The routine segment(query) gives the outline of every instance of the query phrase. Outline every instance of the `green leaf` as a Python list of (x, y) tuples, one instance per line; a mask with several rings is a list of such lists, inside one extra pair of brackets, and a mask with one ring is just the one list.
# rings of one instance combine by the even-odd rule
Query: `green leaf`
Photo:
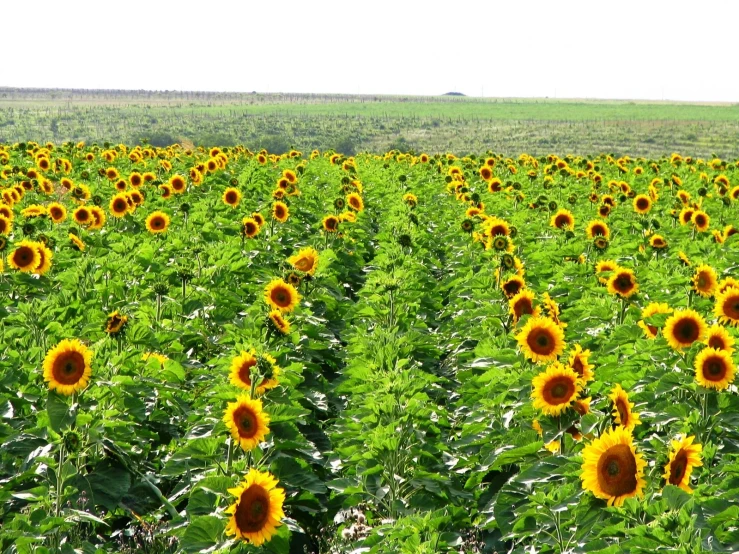
[(183, 551), (187, 553), (197, 553), (209, 551), (220, 542), (222, 534), (225, 528), (225, 521), (215, 516), (201, 516), (193, 519), (180, 539), (180, 545)]
[(53, 391), (49, 391), (47, 399), (47, 411), (49, 418), (49, 425), (55, 432), (60, 433), (63, 429), (68, 427), (74, 422), (75, 418), (74, 414), (65, 398)]

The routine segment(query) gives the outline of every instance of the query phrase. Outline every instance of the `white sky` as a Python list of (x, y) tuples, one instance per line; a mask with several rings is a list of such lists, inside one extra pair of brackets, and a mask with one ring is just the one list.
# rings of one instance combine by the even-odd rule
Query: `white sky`
[(739, 102), (739, 2), (734, 0), (703, 0), (699, 2), (651, 0), (474, 1), (358, 0), (213, 0), (209, 2), (159, 0), (89, 1), (2, 1), (0, 86), (32, 87), (285, 92), (318, 92), (434, 95), (456, 90), (471, 96), (626, 98)]

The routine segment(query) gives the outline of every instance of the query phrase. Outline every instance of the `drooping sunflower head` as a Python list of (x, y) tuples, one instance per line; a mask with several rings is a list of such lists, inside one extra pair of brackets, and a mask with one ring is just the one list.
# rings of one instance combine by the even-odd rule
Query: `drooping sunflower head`
[(224, 192), (222, 196), (222, 201), (227, 205), (235, 209), (239, 204), (241, 200), (242, 196), (241, 192), (237, 189), (233, 187), (228, 187)]
[(43, 363), (44, 380), (48, 382), (50, 389), (64, 395), (70, 395), (85, 388), (89, 382), (91, 371), (92, 352), (77, 339), (64, 339), (47, 353)]
[(257, 355), (255, 349), (248, 351), (241, 351), (239, 356), (236, 356), (232, 361), (230, 368), (230, 381), (233, 385), (245, 390), (250, 390), (252, 382), (252, 372), (255, 372), (260, 376), (257, 382), (256, 393), (262, 395), (268, 390), (275, 388), (279, 383), (280, 368), (273, 357), (267, 354)]
[(679, 214), (679, 220), (682, 225), (686, 225), (691, 222), (695, 211), (692, 207), (686, 207), (681, 210)]
[(289, 321), (285, 318), (280, 310), (271, 310), (268, 315), (268, 323), (272, 329), (284, 335), (289, 334), (291, 326)]
[(310, 275), (314, 275), (318, 265), (319, 259), (319, 255), (317, 251), (311, 247), (307, 247), (302, 249), (296, 254), (286, 260), (297, 270)]
[(734, 381), (735, 375), (735, 366), (729, 352), (708, 347), (702, 350), (696, 357), (695, 362), (695, 377), (698, 384), (704, 387), (719, 390), (724, 390)]
[(525, 315), (529, 315), (536, 317), (540, 315), (540, 308), (534, 306), (534, 302), (535, 296), (533, 292), (527, 289), (523, 289), (516, 294), (509, 302), (509, 311), (512, 316), (515, 324)]
[(543, 362), (551, 362), (556, 360), (558, 356), (562, 354), (565, 345), (564, 340), (564, 331), (550, 319), (541, 317), (531, 317), (516, 338), (521, 349), (526, 357), (536, 363)]
[(608, 292), (614, 295), (618, 295), (624, 298), (627, 298), (638, 292), (639, 286), (633, 271), (625, 268), (617, 268), (608, 280), (607, 283)]
[(667, 241), (665, 240), (663, 236), (658, 234), (655, 234), (650, 237), (650, 246), (656, 249), (665, 249), (668, 245)]
[(565, 366), (558, 362), (554, 362), (545, 371), (538, 374), (532, 381), (533, 390), (531, 396), (534, 401), (534, 408), (539, 409), (546, 415), (557, 416), (570, 407), (583, 387), (574, 369)]
[(0, 214), (0, 235), (9, 235), (12, 230), (13, 225), (11, 220), (5, 216)]
[(233, 439), (243, 450), (248, 451), (254, 448), (264, 440), (269, 431), (268, 425), (270, 420), (268, 414), (263, 411), (261, 400), (252, 399), (246, 395), (240, 395), (236, 402), (230, 403), (224, 413), (223, 420), (230, 432)]
[(642, 496), (646, 483), (643, 477), (646, 462), (641, 454), (636, 451), (631, 432), (619, 425), (614, 429), (608, 430), (590, 444), (586, 446), (582, 453), (583, 461), (581, 478), (583, 489), (591, 492), (597, 497), (607, 501), (608, 505), (621, 506), (627, 498)]
[(692, 278), (693, 289), (701, 296), (706, 297), (711, 297), (716, 292), (718, 277), (716, 271), (711, 267), (703, 263), (702, 265), (698, 266)]
[(702, 445), (694, 443), (695, 437), (691, 436), (671, 440), (671, 448), (663, 476), (667, 483), (679, 487), (688, 493), (692, 493), (691, 487), (689, 486), (692, 470), (696, 467), (702, 466), (701, 455), (702, 449)]
[(274, 279), (265, 287), (264, 296), (265, 300), (269, 306), (284, 313), (288, 313), (295, 309), (300, 301), (300, 295), (296, 289), (290, 284), (285, 282), (281, 279)]
[(580, 344), (576, 344), (569, 354), (567, 365), (573, 369), (577, 373), (579, 378), (584, 382), (588, 382), (594, 380), (594, 375), (593, 370), (595, 366), (588, 361), (592, 353), (589, 349), (583, 350)]
[(105, 326), (105, 332), (112, 336), (114, 336), (120, 333), (128, 322), (128, 316), (122, 314), (117, 310), (116, 310), (110, 314), (109, 313)]
[(731, 285), (727, 287), (724, 291), (717, 294), (715, 300), (714, 313), (721, 323), (734, 326), (739, 326), (739, 287)]
[(575, 219), (573, 215), (570, 211), (564, 209), (560, 209), (551, 217), (550, 225), (558, 229), (564, 229), (573, 230), (575, 223)]
[(170, 224), (170, 219), (168, 215), (161, 211), (154, 211), (146, 218), (146, 227), (149, 232), (153, 234), (164, 233), (168, 228)]
[(659, 328), (656, 326), (646, 322), (644, 320), (652, 316), (660, 314), (670, 314), (673, 310), (665, 303), (660, 303), (652, 302), (642, 310), (642, 320), (638, 321), (638, 326), (643, 330), (647, 338), (652, 339), (656, 338), (656, 337), (659, 332)]
[(514, 275), (507, 280), (502, 282), (500, 286), (504, 293), (507, 298), (512, 298), (516, 296), (521, 290), (525, 288), (525, 282), (523, 278), (516, 275)]
[(272, 211), (272, 215), (274, 219), (282, 223), (286, 222), (289, 217), (289, 209), (287, 205), (281, 201), (273, 202)]
[(248, 541), (256, 546), (260, 546), (271, 539), (275, 535), (284, 515), (282, 507), (285, 499), (284, 489), (277, 487), (278, 482), (270, 473), (264, 473), (252, 468), (247, 475), (246, 480), (239, 486), (228, 491), (238, 498), (226, 511), (231, 517), (225, 529), (227, 535)]
[(260, 227), (264, 226), (265, 222), (265, 220), (263, 216), (259, 212), (255, 212), (251, 214), (251, 216), (257, 223)]
[(242, 220), (242, 231), (245, 237), (249, 238), (253, 238), (259, 234), (261, 228), (257, 221), (254, 218), (248, 217)]
[(640, 423), (639, 414), (632, 411), (635, 403), (630, 402), (627, 394), (618, 383), (612, 390), (609, 396), (613, 404), (613, 415), (616, 423), (631, 431)]
[(86, 247), (85, 243), (76, 235), (71, 233), (69, 233), (68, 237), (72, 243), (74, 248), (75, 248), (80, 251), (84, 251)]
[(44, 244), (40, 242), (32, 242), (33, 247), (36, 248), (37, 252), (39, 255), (39, 264), (33, 269), (33, 273), (40, 275), (42, 275), (49, 271), (51, 267), (52, 251)]

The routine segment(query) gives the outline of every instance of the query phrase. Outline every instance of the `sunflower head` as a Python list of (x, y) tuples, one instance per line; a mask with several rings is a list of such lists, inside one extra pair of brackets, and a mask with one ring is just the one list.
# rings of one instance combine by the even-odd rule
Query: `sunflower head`
[(717, 294), (715, 300), (714, 313), (721, 323), (734, 326), (739, 326), (739, 286), (730, 285), (724, 291)]
[(572, 368), (563, 365), (556, 361), (544, 371), (538, 374), (532, 381), (533, 390), (531, 396), (534, 401), (534, 407), (551, 416), (557, 416), (570, 407), (582, 389), (582, 384), (578, 376)]
[(694, 310), (686, 309), (675, 311), (673, 315), (666, 320), (663, 334), (669, 343), (674, 349), (679, 350), (689, 347), (695, 342), (704, 340), (707, 332), (707, 325), (703, 317)]
[(591, 492), (597, 497), (607, 501), (608, 505), (621, 506), (627, 498), (642, 496), (646, 483), (643, 477), (646, 462), (641, 454), (636, 451), (631, 433), (621, 425), (613, 429), (609, 430), (584, 448), (582, 453), (583, 461), (581, 478), (583, 489)]
[(260, 395), (276, 387), (279, 383), (279, 376), (281, 371), (274, 358), (268, 354), (257, 355), (255, 349), (248, 351), (241, 351), (240, 355), (235, 357), (232, 361), (230, 368), (230, 381), (233, 385), (245, 390), (250, 390), (252, 385), (252, 377), (256, 377), (257, 383), (255, 392)]
[[(502, 282), (500, 286), (504, 293), (507, 298), (512, 298), (516, 296), (519, 292), (525, 288), (525, 282), (523, 278), (516, 275), (514, 275), (507, 280)], [(512, 266), (512, 259), (511, 264)]]
[(608, 280), (607, 283), (608, 292), (614, 295), (618, 295), (624, 298), (628, 298), (638, 292), (639, 286), (637, 282), (633, 271), (625, 268), (617, 268)]
[(688, 493), (692, 493), (691, 487), (689, 486), (691, 473), (694, 468), (702, 466), (701, 455), (702, 449), (702, 445), (698, 444), (694, 444), (695, 436), (690, 436), (671, 441), (671, 448), (663, 476), (667, 484), (671, 484), (679, 487)]
[(240, 395), (235, 402), (229, 403), (222, 419), (226, 424), (234, 441), (241, 446), (242, 450), (248, 451), (254, 448), (264, 440), (269, 431), (268, 425), (270, 420), (268, 415), (264, 412), (261, 401), (252, 399), (246, 395)]
[(225, 529), (226, 535), (245, 540), (257, 546), (261, 546), (275, 535), (284, 515), (282, 507), (285, 499), (285, 493), (283, 489), (277, 487), (278, 482), (270, 473), (264, 473), (252, 468), (243, 483), (237, 487), (228, 491), (238, 499), (226, 511), (231, 517)]
[(35, 242), (25, 240), (18, 243), (15, 249), (8, 255), (8, 264), (13, 268), (22, 272), (30, 273), (35, 271), (41, 263), (41, 256)]
[(634, 403), (630, 402), (628, 395), (621, 387), (618, 383), (612, 390), (609, 397), (613, 403), (613, 414), (616, 424), (620, 425), (632, 432), (637, 424), (641, 423), (639, 414), (633, 412)]
[(521, 349), (526, 357), (536, 363), (543, 362), (551, 362), (556, 361), (557, 357), (562, 354), (565, 345), (564, 340), (564, 331), (550, 319), (541, 317), (531, 317), (516, 338)]
[(122, 314), (117, 310), (108, 315), (105, 327), (105, 332), (112, 336), (119, 334), (123, 330), (126, 325), (128, 321), (128, 316)]
[(168, 228), (170, 224), (170, 219), (168, 215), (161, 211), (154, 211), (146, 218), (146, 227), (149, 232), (153, 234), (164, 233)]
[(239, 204), (242, 197), (241, 193), (238, 189), (233, 187), (228, 187), (224, 192), (222, 196), (222, 201), (227, 205), (235, 209)]
[(706, 388), (710, 388), (718, 390), (724, 390), (732, 383), (735, 377), (735, 366), (729, 352), (708, 347), (702, 350), (696, 357), (695, 362), (695, 375), (697, 383)]
[(273, 308), (279, 310), (284, 313), (288, 313), (295, 309), (299, 303), (301, 298), (297, 290), (291, 285), (280, 279), (273, 280), (265, 287), (264, 296), (266, 303)]
[(708, 265), (702, 264), (696, 268), (695, 272), (692, 278), (692, 284), (693, 288), (700, 296), (707, 297), (713, 296), (717, 287), (718, 277), (716, 271)]
[(569, 210), (561, 209), (552, 216), (550, 223), (551, 226), (558, 229), (562, 229), (573, 230), (575, 223), (575, 219), (573, 215)]
[(729, 333), (726, 328), (715, 323), (713, 326), (709, 328), (705, 342), (708, 347), (733, 353), (734, 349), (735, 340)]
[(268, 324), (272, 330), (284, 335), (289, 334), (291, 326), (289, 321), (284, 317), (283, 313), (279, 310), (271, 310), (268, 315)]
[(569, 354), (567, 365), (573, 369), (577, 373), (579, 378), (584, 382), (588, 382), (594, 380), (594, 375), (593, 370), (595, 366), (588, 361), (592, 353), (589, 349), (583, 350), (580, 344), (576, 344)]
[(318, 265), (319, 259), (319, 255), (317, 251), (311, 247), (307, 247), (302, 249), (296, 254), (292, 256), (287, 260), (293, 267), (299, 271), (310, 275), (314, 275)]
[(641, 194), (634, 197), (633, 203), (634, 211), (639, 214), (643, 215), (648, 213), (651, 209), (652, 205), (652, 201), (650, 197), (646, 195)]
[(280, 201), (278, 201), (273, 203), (272, 210), (272, 215), (274, 219), (282, 223), (286, 222), (289, 217), (289, 209), (287, 205)]
[(661, 314), (670, 314), (673, 310), (665, 303), (660, 303), (652, 302), (642, 310), (642, 320), (638, 321), (638, 326), (643, 330), (647, 338), (652, 339), (656, 338), (656, 337), (659, 332), (659, 328), (655, 325), (645, 320), (653, 316)]
[(47, 353), (43, 363), (44, 380), (48, 382), (50, 389), (64, 395), (70, 395), (85, 388), (90, 380), (91, 371), (92, 352), (77, 339), (64, 339)]
[(610, 237), (610, 229), (607, 224), (603, 221), (599, 220), (592, 220), (588, 225), (586, 231), (588, 238), (593, 239), (597, 236), (601, 236), (607, 239), (611, 238)]

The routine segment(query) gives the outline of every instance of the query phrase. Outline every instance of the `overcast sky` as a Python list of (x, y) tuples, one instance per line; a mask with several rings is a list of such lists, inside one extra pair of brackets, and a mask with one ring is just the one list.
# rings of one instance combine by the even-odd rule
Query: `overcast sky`
[(739, 102), (739, 1), (703, 0), (699, 2), (648, 0), (490, 1), (342, 0), (259, 0), (193, 2), (161, 0), (127, 0), (123, 2), (36, 0), (32, 2), (2, 2), (2, 45), (0, 86), (29, 87), (339, 93), (434, 95), (456, 90), (471, 96), (665, 99)]

